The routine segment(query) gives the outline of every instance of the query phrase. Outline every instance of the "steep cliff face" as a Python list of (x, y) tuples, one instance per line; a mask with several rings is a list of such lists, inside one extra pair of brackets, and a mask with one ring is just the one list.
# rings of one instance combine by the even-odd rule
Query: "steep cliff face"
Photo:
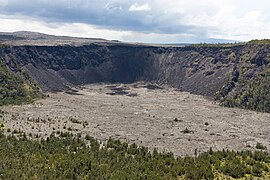
[(21, 67), (46, 91), (57, 91), (67, 89), (68, 85), (74, 85), (105, 82), (113, 82), (130, 83), (138, 81), (143, 81), (164, 84), (197, 94), (213, 97), (215, 96), (223, 101), (228, 97), (233, 97), (246, 90), (250, 81), (269, 68), (270, 50), (270, 45), (247, 45), (231, 47), (157, 47), (121, 44), (92, 44), (75, 47), (69, 45), (63, 46), (18, 46), (2, 48), (0, 51), (1, 60), (13, 71), (15, 67), (11, 62), (15, 62)]
[(40, 85), (45, 90), (51, 90), (56, 91), (65, 89), (67, 84), (72, 85), (105, 82), (115, 82), (130, 83), (138, 81), (144, 81), (170, 85), (177, 88), (195, 93), (209, 96), (213, 96), (228, 79), (235, 65), (236, 58), (228, 56), (234, 51), (231, 49), (205, 49), (188, 47), (184, 48), (169, 48), (142, 46), (124, 45), (111, 45), (107, 46), (101, 45), (79, 46), (81, 47), (63, 46), (25, 46), (6, 48), (1, 50), (1, 56), (4, 62), (12, 69), (14, 68), (10, 62), (15, 61), (29, 73)]

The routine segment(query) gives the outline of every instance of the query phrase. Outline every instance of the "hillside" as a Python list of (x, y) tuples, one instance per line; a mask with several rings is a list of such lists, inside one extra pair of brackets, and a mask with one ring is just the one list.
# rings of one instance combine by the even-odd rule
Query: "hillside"
[(0, 62), (0, 107), (1, 105), (14, 104), (20, 104), (26, 102), (32, 102), (34, 99), (42, 96), (41, 92), (37, 85), (32, 83), (31, 79), (27, 73), (20, 70), (16, 74), (8, 69), (3, 63), (4, 62)]
[[(69, 86), (104, 82), (116, 83), (114, 82), (127, 83), (131, 83), (141, 81), (154, 83), (171, 86), (179, 89), (185, 91), (214, 98), (221, 101), (226, 106), (234, 106), (269, 112), (268, 74), (270, 57), (269, 51), (270, 47), (269, 43), (260, 43), (256, 42), (229, 46), (218, 46), (160, 47), (147, 45), (127, 44), (119, 42), (108, 41), (97, 39), (93, 39), (61, 37), (25, 32), (10, 34), (2, 34), (2, 43), (9, 45), (0, 50), (1, 62), (8, 62), (13, 60), (36, 81), (41, 88), (45, 91), (61, 91), (69, 89)], [(11, 35), (15, 41), (11, 41)], [(11, 64), (7, 64), (11, 70)], [(64, 42), (64, 44), (58, 43), (59, 41)], [(11, 42), (15, 44), (10, 45)]]

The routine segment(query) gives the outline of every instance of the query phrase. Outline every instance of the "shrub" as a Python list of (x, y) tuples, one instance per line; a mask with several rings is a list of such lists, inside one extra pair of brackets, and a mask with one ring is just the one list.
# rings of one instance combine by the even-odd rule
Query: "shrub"
[(226, 160), (224, 164), (221, 168), (221, 169), (224, 173), (225, 174), (226, 174), (234, 178), (239, 178), (244, 177), (245, 173), (246, 173), (245, 171), (246, 167), (245, 165), (241, 163), (239, 159), (235, 159), (231, 160)]
[(260, 143), (257, 143), (256, 145), (256, 149), (260, 149), (265, 150), (267, 149), (267, 147)]
[(194, 131), (192, 131), (187, 128), (186, 128), (181, 132), (185, 134), (190, 133), (194, 133)]
[(69, 120), (73, 123), (81, 124), (81, 122), (80, 121), (76, 119), (71, 117)]
[(94, 139), (89, 135), (87, 134), (85, 137), (86, 140), (89, 140)]

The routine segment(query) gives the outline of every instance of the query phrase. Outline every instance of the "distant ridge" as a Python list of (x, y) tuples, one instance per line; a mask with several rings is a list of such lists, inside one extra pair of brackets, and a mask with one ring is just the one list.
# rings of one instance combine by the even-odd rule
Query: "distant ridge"
[(85, 40), (89, 39), (94, 40), (98, 40), (107, 41), (107, 40), (100, 38), (83, 38), (77, 37), (65, 36), (61, 36), (51, 35), (43, 33), (27, 31), (17, 31), (15, 32), (0, 32), (0, 36), (3, 37), (7, 36), (7, 41), (8, 39), (8, 37), (14, 37), (20, 39), (29, 40), (33, 40), (50, 39), (60, 39), (64, 40), (79, 39), (85, 39)]
[(239, 41), (223, 39), (209, 38), (203, 38), (198, 42), (189, 42), (169, 43), (154, 43), (132, 42), (124, 42), (117, 40), (108, 40), (101, 38), (76, 37), (68, 36), (63, 36), (51, 35), (43, 33), (38, 32), (26, 31), (18, 31), (14, 32), (0, 32), (0, 42), (4, 42), (8, 44), (15, 45), (70, 45), (85, 45), (93, 43), (99, 43), (120, 44), (118, 43), (129, 45), (140, 45), (149, 46), (172, 47), (182, 47), (189, 46), (195, 44), (210, 44), (235, 43), (239, 43)]
[(37, 32), (23, 31), (19, 31), (15, 32), (0, 32), (0, 42), (4, 43), (5, 44), (16, 46), (27, 45), (43, 45), (47, 46), (62, 45), (73, 45), (77, 46), (86, 45), (93, 43), (111, 43), (115, 44), (116, 43), (120, 43), (120, 41), (112, 41), (100, 38), (84, 38), (78, 37), (62, 36), (50, 35), (42, 33)]

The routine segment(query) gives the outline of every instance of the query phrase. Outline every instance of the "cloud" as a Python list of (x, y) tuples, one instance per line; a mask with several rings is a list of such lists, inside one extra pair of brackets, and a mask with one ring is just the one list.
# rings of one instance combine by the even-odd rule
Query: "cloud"
[[(71, 23), (85, 23), (109, 29), (116, 30), (133, 31), (145, 33), (188, 33), (187, 31), (192, 28), (188, 25), (186, 26), (180, 22), (173, 21), (169, 14), (163, 13), (165, 12), (159, 4), (159, 0), (153, 3), (155, 10), (150, 11), (146, 9), (151, 9), (150, 5), (150, 1), (146, 3), (142, 3), (142, 0), (138, 0), (137, 4), (130, 0), (101, 0), (97, 1), (91, 0), (87, 1), (79, 0), (55, 0), (53, 4), (48, 0), (10, 0), (7, 6), (0, 8), (0, 14), (7, 15), (28, 16), (32, 18), (38, 18), (43, 21), (48, 22)], [(140, 11), (140, 13), (134, 13), (134, 11)], [(172, 7), (165, 7), (168, 9)]]
[(44, 22), (34, 18), (29, 18), (27, 19), (23, 16), (19, 18), (15, 16), (6, 16), (0, 15), (1, 32), (2, 31), (7, 32), (22, 31), (22, 30), (39, 32), (44, 33), (56, 35), (63, 35), (81, 37), (105, 38), (110, 40), (117, 39), (123, 39), (123, 36), (127, 36), (125, 37), (131, 36), (132, 32), (126, 31), (117, 31), (99, 28), (95, 26), (87, 24), (81, 23), (62, 23)]
[(3, 7), (8, 5), (8, 0), (0, 0), (0, 8), (2, 6)]
[[(199, 41), (214, 38), (240, 40), (247, 40), (257, 38), (270, 38), (270, 12), (267, 7), (270, 7), (270, 1), (266, 0), (249, 1), (243, 0), (187, 0), (135, 0), (87, 0), (54, 0), (53, 2), (48, 0), (0, 0), (0, 14), (10, 20), (17, 20), (21, 22), (28, 22), (27, 30), (29, 30), (37, 25), (37, 21), (41, 24), (40, 29), (48, 27), (54, 24), (59, 26), (72, 28), (76, 26), (79, 32), (86, 27), (92, 27), (88, 30), (97, 33), (98, 29), (110, 34), (116, 34), (114, 39), (121, 38), (128, 41), (137, 39), (144, 41), (144, 39), (151, 40), (160, 39), (167, 42), (184, 40), (188, 41)], [(11, 30), (14, 24), (6, 24)], [(7, 29), (1, 24), (0, 31)], [(104, 33), (103, 37), (108, 37)], [(121, 32), (125, 35), (120, 36)], [(80, 29), (78, 25), (83, 26)], [(73, 34), (79, 34), (74, 31)]]
[(147, 11), (151, 10), (151, 7), (148, 3), (140, 5), (141, 4), (136, 3), (134, 4), (132, 4), (129, 9), (129, 11)]
[[(158, 43), (165, 43), (163, 42), (172, 43), (187, 42), (191, 42), (191, 37), (194, 43), (196, 41), (195, 37), (191, 34), (175, 34), (153, 33), (146, 33), (131, 31), (127, 31), (111, 30), (83, 23), (62, 23), (44, 22), (34, 18), (28, 18), (23, 16), (19, 17), (13, 16), (0, 15), (1, 31), (7, 32), (22, 31), (22, 30), (39, 32), (44, 33), (56, 35), (61, 35), (81, 37), (103, 38), (111, 40), (118, 40), (132, 42)], [(202, 43), (206, 40), (201, 40)]]
[(119, 11), (123, 10), (122, 6), (119, 4), (115, 4), (108, 2), (110, 3), (108, 3), (103, 7), (107, 10), (112, 11)]

